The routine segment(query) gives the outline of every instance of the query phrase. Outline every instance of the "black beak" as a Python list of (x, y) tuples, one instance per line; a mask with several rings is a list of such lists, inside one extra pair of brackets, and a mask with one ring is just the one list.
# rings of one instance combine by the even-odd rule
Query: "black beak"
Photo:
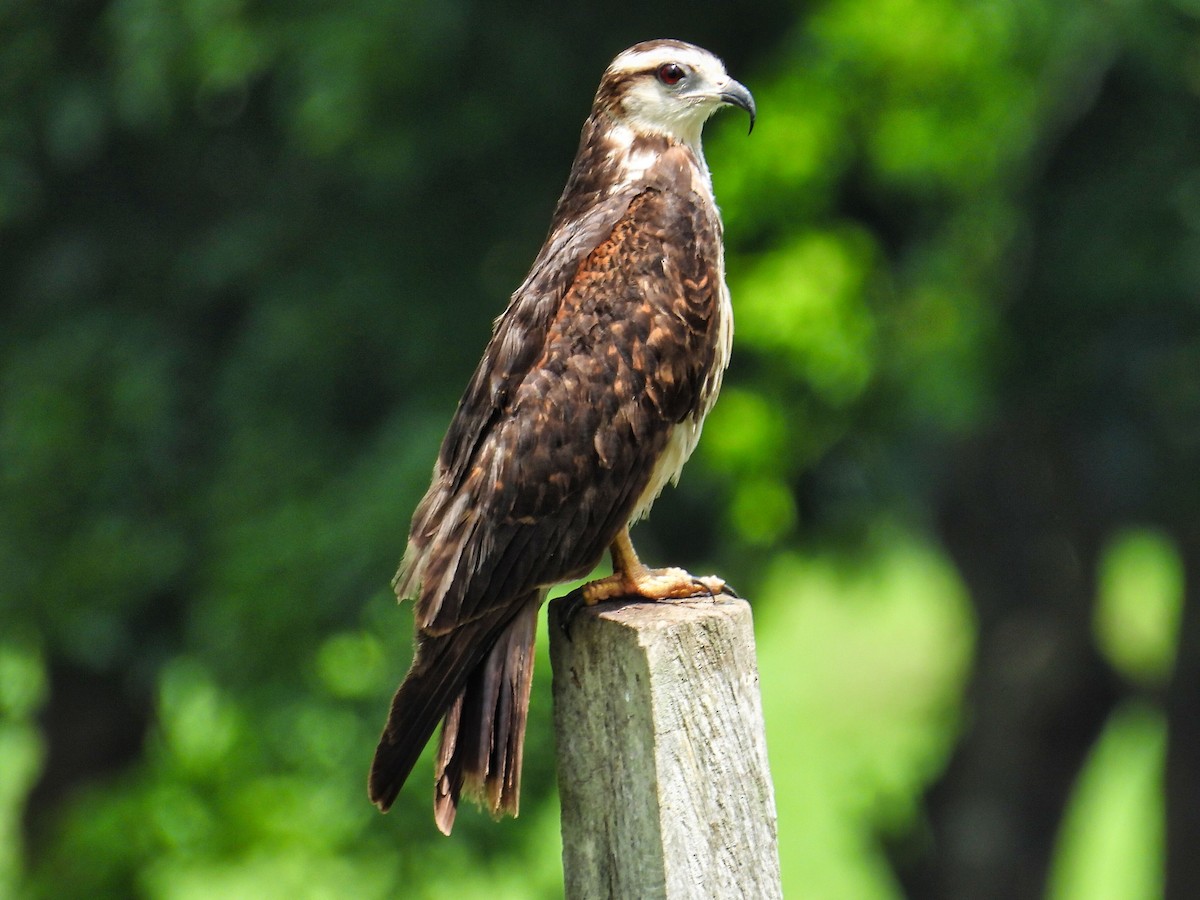
[(750, 118), (750, 128), (748, 133), (753, 131), (756, 115), (756, 106), (753, 97), (748, 89), (736, 80), (731, 79), (721, 92), (719, 96), (723, 103), (736, 106), (746, 111)]

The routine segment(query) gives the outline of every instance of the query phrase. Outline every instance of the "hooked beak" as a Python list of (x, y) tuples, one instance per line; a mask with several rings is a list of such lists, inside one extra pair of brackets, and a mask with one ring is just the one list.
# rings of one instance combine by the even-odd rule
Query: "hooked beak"
[(749, 134), (753, 131), (756, 115), (756, 106), (753, 97), (748, 89), (738, 81), (730, 79), (719, 94), (720, 100), (726, 104), (736, 106), (744, 110), (749, 114), (750, 120)]

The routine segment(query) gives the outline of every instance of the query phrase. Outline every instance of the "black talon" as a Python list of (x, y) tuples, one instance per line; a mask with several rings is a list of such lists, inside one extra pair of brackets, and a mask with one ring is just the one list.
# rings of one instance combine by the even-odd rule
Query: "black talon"
[(736, 599), (742, 599), (741, 597), (731, 585), (725, 582), (722, 592)]
[(576, 589), (560, 599), (559, 603), (560, 611), (558, 619), (558, 625), (560, 630), (569, 642), (574, 642), (570, 631), (571, 625), (578, 613), (586, 604), (583, 597), (582, 589)]

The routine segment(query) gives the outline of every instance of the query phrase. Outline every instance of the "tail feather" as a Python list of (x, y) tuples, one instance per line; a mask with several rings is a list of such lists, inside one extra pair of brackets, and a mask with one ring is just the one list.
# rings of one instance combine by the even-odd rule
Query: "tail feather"
[(454, 659), (452, 640), (463, 635), (420, 640), (413, 664), (393, 699), (389, 715), (374, 756), (369, 777), (369, 797), (384, 813), (391, 807), (442, 717), (462, 688), (466, 673), (474, 663)]
[(461, 793), (484, 803), (494, 815), (517, 812), (521, 756), (531, 680), (537, 611), (545, 593), (538, 591), (506, 607), (520, 609), (516, 617), (498, 628), (478, 619), (445, 635), (420, 638), (412, 667), (396, 693), (370, 770), (369, 797), (384, 813), (391, 807), (441, 718), (445, 717), (435, 773), (435, 819), (443, 833), (449, 834)]
[(496, 819), (505, 814), (518, 815), (520, 776), (533, 667), (537, 614), (543, 594), (535, 594), (497, 640), (486, 658), (476, 667), (445, 719), (436, 762), (434, 812), (438, 827), (447, 836), (452, 828), (461, 795), (476, 801)]

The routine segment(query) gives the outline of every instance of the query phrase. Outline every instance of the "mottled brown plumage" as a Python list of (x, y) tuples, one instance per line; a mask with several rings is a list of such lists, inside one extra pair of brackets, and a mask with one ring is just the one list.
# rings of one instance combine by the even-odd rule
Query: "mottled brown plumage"
[(728, 359), (732, 325), (723, 271), (721, 227), (699, 141), (702, 122), (726, 102), (754, 111), (749, 93), (707, 52), (675, 40), (641, 43), (617, 57), (604, 76), (545, 244), (501, 318), (445, 436), (429, 490), (414, 514), (407, 552), (394, 584), (399, 598), (416, 597), (416, 655), (396, 696), (370, 772), (370, 798), (387, 811), (440, 719), (444, 721), (436, 765), (435, 820), (449, 834), (461, 795), (478, 798), (493, 814), (516, 813), (537, 612), (550, 586), (588, 574), (612, 546), (615, 574), (584, 595), (590, 601), (621, 593), (639, 593), (653, 599), (696, 592), (698, 581), (680, 570), (645, 571), (636, 560), (625, 531), (678, 472), (692, 450)]

